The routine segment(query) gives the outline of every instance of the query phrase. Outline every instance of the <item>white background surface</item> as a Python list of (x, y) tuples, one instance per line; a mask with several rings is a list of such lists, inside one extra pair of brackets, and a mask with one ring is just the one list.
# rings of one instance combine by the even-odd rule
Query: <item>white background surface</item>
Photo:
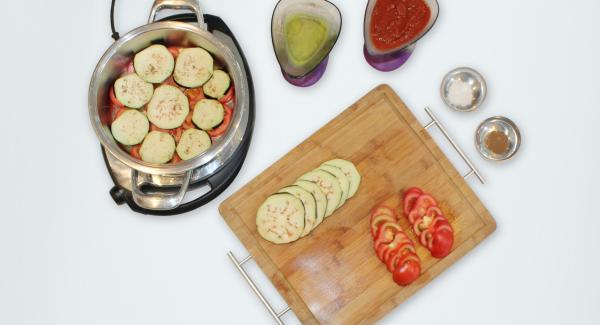
[[(225, 256), (228, 249), (244, 258), (245, 250), (216, 211), (219, 203), (376, 85), (389, 82), (423, 123), (427, 123), (422, 107), (430, 105), (490, 182), (483, 186), (471, 180), (472, 187), (497, 220), (498, 230), (477, 248), (380, 322), (386, 324), (490, 323), (599, 324), (600, 289), (598, 184), (600, 180), (600, 161), (597, 127), (600, 122), (600, 91), (597, 80), (600, 72), (599, 1), (517, 0), (493, 1), (458, 0), (442, 1), (439, 22), (421, 42), (410, 61), (398, 71), (385, 74), (371, 69), (362, 58), (362, 24), (365, 1), (335, 1), (343, 15), (343, 29), (324, 77), (314, 88), (296, 89), (283, 81), (273, 54), (270, 37), (270, 16), (276, 1), (201, 1), (206, 12), (222, 16), (237, 36), (250, 63), (256, 89), (257, 116), (251, 149), (241, 172), (230, 188), (213, 202), (191, 213), (173, 217), (155, 217), (136, 214), (124, 206), (116, 206), (107, 192), (112, 185), (102, 161), (98, 144), (87, 117), (87, 89), (94, 65), (111, 42), (109, 24), (109, 1), (46, 1), (34, 0), (2, 4), (3, 45), (0, 54), (1, 134), (0, 291), (0, 324), (271, 324), (269, 315)], [(492, 115), (507, 115), (521, 127), (524, 144), (515, 159), (501, 165), (485, 161), (474, 151), (473, 134), (478, 122)], [(464, 64), (478, 69), (488, 80), (489, 96), (480, 111), (468, 114), (455, 113), (444, 107), (438, 94), (440, 80), (448, 70)], [(152, 0), (117, 2), (117, 28), (122, 34), (146, 22)], [(247, 268), (279, 310), (285, 304), (253, 261)], [(447, 153), (452, 152), (437, 131), (434, 136)], [(293, 315), (284, 316), (288, 323), (298, 322)], [(467, 169), (451, 154), (460, 171)]]

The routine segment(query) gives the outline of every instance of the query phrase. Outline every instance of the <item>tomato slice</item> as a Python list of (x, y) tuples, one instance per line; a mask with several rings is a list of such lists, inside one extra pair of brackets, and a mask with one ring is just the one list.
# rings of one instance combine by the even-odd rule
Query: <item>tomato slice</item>
[(422, 193), (421, 189), (415, 188), (410, 188), (405, 192), (403, 202), (403, 213), (408, 216), (411, 210), (412, 210), (417, 199)]
[(431, 246), (432, 236), (432, 232), (428, 229), (425, 230), (420, 233), (419, 238), (419, 242), (425, 247), (429, 249)]
[(394, 217), (386, 214), (381, 214), (373, 217), (371, 221), (371, 235), (375, 237), (377, 233), (377, 231), (380, 225), (384, 222), (395, 222), (396, 220)]
[(116, 106), (120, 108), (124, 108), (126, 106), (120, 102), (116, 97), (114, 91), (114, 89), (111, 85), (111, 87), (109, 90), (109, 98), (111, 103)]
[(443, 213), (439, 207), (435, 206), (429, 206), (426, 211), (425, 214), (427, 216), (432, 218), (433, 219), (437, 217), (443, 216)]
[(183, 131), (183, 127), (177, 127), (179, 128), (169, 130), (168, 133), (172, 135), (177, 143), (178, 143), (182, 135)]
[(451, 251), (453, 244), (454, 235), (452, 231), (444, 230), (439, 230), (432, 233), (432, 238), (430, 242), (428, 247), (430, 251), (432, 256), (436, 258), (442, 258), (448, 255)]
[(181, 161), (182, 161), (182, 160), (178, 154), (176, 153), (174, 153), (172, 160), (169, 162), (173, 163), (177, 163)]
[[(402, 251), (406, 249), (406, 247), (412, 248), (414, 252), (413, 242), (404, 234), (404, 238), (402, 238), (396, 241), (396, 238), (392, 243), (388, 244), (387, 243), (388, 248), (383, 257), (385, 262), (387, 262), (393, 255), (399, 251)], [(398, 233), (397, 236), (395, 237), (398, 237)]]
[(187, 97), (188, 97), (190, 110), (193, 110), (194, 107), (198, 101), (205, 98), (205, 96), (202, 88), (191, 88), (193, 89), (188, 89), (184, 92)]
[(208, 135), (213, 138), (216, 137), (220, 136), (225, 133), (231, 121), (233, 113), (232, 109), (226, 106), (225, 107), (225, 113), (223, 121), (217, 128), (207, 131)]
[(408, 215), (408, 219), (411, 224), (414, 224), (416, 220), (421, 218), (424, 216), (422, 215), (421, 215), (417, 209), (414, 209), (410, 211)]
[(233, 84), (232, 83), (230, 87), (228, 90), (222, 97), (218, 99), (218, 101), (225, 105), (226, 104), (234, 100), (235, 96), (235, 92)]
[(182, 49), (182, 47), (172, 46), (166, 48), (168, 49), (168, 50), (172, 55), (175, 59), (177, 58), (179, 54)]
[(416, 209), (420, 214), (425, 215), (425, 214), (430, 206), (437, 206), (437, 202), (431, 195), (427, 194), (423, 194), (419, 196), (415, 202), (413, 209)]
[(394, 222), (383, 222), (379, 227), (377, 233), (375, 237), (375, 247), (377, 247), (381, 244), (387, 244), (391, 242), (394, 238), (396, 233), (402, 231), (400, 226)]
[(397, 284), (401, 286), (405, 286), (411, 283), (416, 280), (419, 276), (421, 271), (421, 267), (419, 262), (412, 259), (408, 259), (400, 262), (394, 270), (393, 273), (393, 279)]
[(130, 151), (130, 155), (138, 159), (142, 159), (141, 158), (139, 151), (141, 146), (141, 144), (140, 144), (133, 146)]
[(387, 245), (383, 244), (380, 245), (375, 247), (377, 257), (383, 262), (385, 262), (384, 257), (389, 248)]

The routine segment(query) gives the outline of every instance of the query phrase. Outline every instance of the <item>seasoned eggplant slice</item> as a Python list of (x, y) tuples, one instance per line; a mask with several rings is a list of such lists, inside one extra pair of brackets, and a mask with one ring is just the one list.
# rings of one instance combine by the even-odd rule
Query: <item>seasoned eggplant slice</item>
[(298, 179), (303, 180), (310, 181), (319, 186), (322, 191), (326, 196), (327, 200), (327, 205), (325, 217), (330, 216), (336, 210), (339, 205), (342, 198), (342, 193), (341, 186), (339, 182), (334, 175), (322, 170), (317, 169), (305, 174)]
[(173, 74), (175, 81), (182, 86), (190, 88), (200, 87), (210, 79), (213, 73), (213, 58), (209, 52), (199, 47), (192, 48), (186, 48), (180, 51), (180, 52), (175, 63), (175, 68)]
[(342, 171), (338, 168), (333, 166), (326, 165), (322, 165), (318, 168), (320, 169), (330, 173), (336, 177), (340, 184), (342, 192), (342, 197), (338, 206), (338, 208), (342, 206), (346, 201), (348, 197), (349, 190), (349, 186), (350, 184), (348, 179)]
[(279, 193), (269, 196), (259, 208), (257, 212), (256, 220), (257, 232), (266, 240), (276, 244), (282, 244), (291, 242), (299, 239), (303, 232), (305, 225), (305, 214), (303, 202), (292, 194), (284, 193)]
[(301, 235), (301, 238), (309, 234), (316, 225), (317, 218), (316, 213), (316, 201), (313, 195), (308, 191), (300, 186), (296, 185), (292, 185), (281, 189), (278, 193), (288, 193), (293, 195), (302, 201), (305, 209), (305, 225), (304, 230)]
[(361, 181), (361, 176), (358, 171), (356, 167), (352, 162), (337, 158), (339, 159), (333, 159), (322, 164), (324, 165), (328, 165), (336, 167), (342, 170), (348, 179), (350, 183), (349, 193), (348, 194), (348, 198), (354, 196), (358, 189)]
[(136, 73), (145, 81), (151, 83), (160, 83), (166, 80), (173, 72), (175, 64), (175, 61), (172, 55), (164, 45), (156, 44), (157, 45), (152, 45), (136, 54), (134, 58), (134, 68)]
[(153, 84), (147, 82), (142, 79), (135, 73), (129, 73), (117, 79), (114, 84), (114, 90), (116, 98), (124, 105), (130, 108), (139, 109), (149, 102), (152, 97), (154, 90)]
[(195, 125), (199, 128), (203, 130), (210, 130), (219, 125), (223, 121), (224, 117), (224, 109), (222, 104), (216, 100), (210, 99), (202, 99), (196, 103), (193, 111), (192, 120)]
[(168, 85), (163, 85), (155, 89), (154, 94), (148, 105), (147, 112), (150, 122), (163, 129), (174, 129), (182, 125), (189, 112), (189, 103), (188, 99), (180, 89), (174, 86)]
[(140, 149), (140, 155), (143, 161), (153, 163), (166, 163), (171, 160), (175, 151), (175, 140), (170, 134), (158, 131), (151, 131), (146, 137), (143, 142)]
[(148, 132), (149, 128), (149, 123), (147, 117), (142, 113), (134, 109), (128, 109), (119, 116), (111, 125), (111, 132), (116, 141), (124, 145), (135, 145), (141, 143)]
[(182, 160), (188, 160), (193, 158), (204, 152), (210, 148), (211, 144), (211, 140), (208, 134), (204, 131), (196, 129), (186, 129), (183, 133), (176, 148), (177, 153)]
[(230, 79), (229, 75), (225, 72), (221, 70), (215, 70), (212, 76), (203, 86), (203, 90), (206, 95), (216, 99), (220, 99), (230, 87)]

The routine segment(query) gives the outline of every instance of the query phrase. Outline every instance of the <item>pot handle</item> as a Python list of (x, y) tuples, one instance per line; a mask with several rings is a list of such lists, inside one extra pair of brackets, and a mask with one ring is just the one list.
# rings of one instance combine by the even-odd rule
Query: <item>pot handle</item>
[(132, 196), (135, 203), (139, 206), (145, 209), (156, 210), (169, 210), (174, 209), (181, 204), (187, 191), (191, 178), (192, 170), (185, 172), (182, 183), (178, 192), (174, 193), (158, 193), (148, 194), (143, 192), (139, 186), (143, 184), (138, 184), (138, 171), (132, 168), (131, 177), (131, 182)]
[(185, 9), (193, 11), (197, 17), (198, 24), (201, 28), (206, 30), (206, 25), (204, 22), (203, 14), (199, 4), (197, 0), (155, 0), (150, 12), (148, 23), (152, 23), (156, 20), (156, 16), (158, 12), (164, 9), (169, 9), (176, 10)]

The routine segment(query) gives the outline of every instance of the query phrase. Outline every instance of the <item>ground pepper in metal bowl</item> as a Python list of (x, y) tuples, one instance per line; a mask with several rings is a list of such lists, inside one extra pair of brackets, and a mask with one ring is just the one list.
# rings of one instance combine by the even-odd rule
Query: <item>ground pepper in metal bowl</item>
[(488, 134), (485, 140), (485, 144), (488, 149), (496, 155), (500, 155), (504, 154), (508, 151), (509, 147), (509, 140), (507, 136), (503, 132), (497, 131), (493, 131)]

